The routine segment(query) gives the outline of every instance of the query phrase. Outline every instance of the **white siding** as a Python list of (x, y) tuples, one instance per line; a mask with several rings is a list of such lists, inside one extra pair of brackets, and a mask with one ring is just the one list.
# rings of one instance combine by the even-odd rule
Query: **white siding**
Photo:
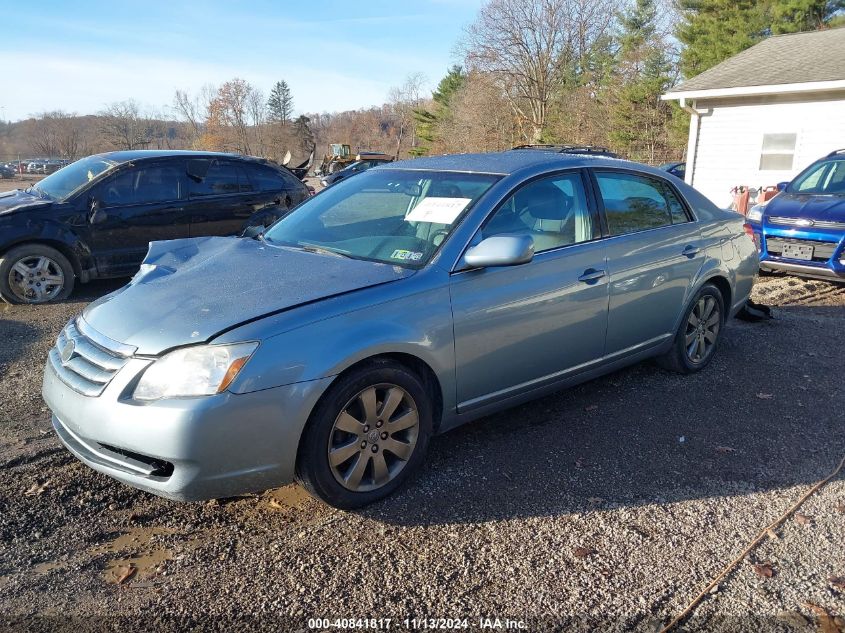
[[(695, 187), (720, 207), (729, 206), (732, 200), (730, 189), (737, 184), (756, 188), (790, 180), (807, 165), (835, 149), (845, 148), (845, 92), (821, 95), (753, 97), (703, 101), (699, 99), (695, 106), (702, 113), (698, 135), (694, 171), (688, 178)], [(796, 133), (797, 137), (792, 170), (759, 171), (763, 134)]]

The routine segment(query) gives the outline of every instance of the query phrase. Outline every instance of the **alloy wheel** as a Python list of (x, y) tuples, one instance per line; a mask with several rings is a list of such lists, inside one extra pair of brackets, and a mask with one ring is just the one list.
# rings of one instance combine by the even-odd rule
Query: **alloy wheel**
[(721, 316), (719, 307), (715, 297), (706, 295), (700, 298), (693, 307), (688, 318), (684, 342), (688, 359), (693, 363), (698, 364), (704, 362), (713, 351), (721, 325)]
[(9, 287), (18, 300), (28, 303), (42, 303), (50, 301), (60, 294), (65, 284), (65, 276), (59, 264), (51, 258), (41, 255), (32, 255), (23, 257), (13, 264), (9, 271), (8, 282)]
[(387, 383), (381, 383), (367, 387), (351, 398), (337, 417), (329, 435), (328, 450), (328, 459), (331, 470), (336, 480), (347, 489), (356, 492), (365, 492), (378, 489), (394, 479), (405, 467), (414, 451), (419, 434), (419, 414), (417, 406), (410, 394), (398, 385)]

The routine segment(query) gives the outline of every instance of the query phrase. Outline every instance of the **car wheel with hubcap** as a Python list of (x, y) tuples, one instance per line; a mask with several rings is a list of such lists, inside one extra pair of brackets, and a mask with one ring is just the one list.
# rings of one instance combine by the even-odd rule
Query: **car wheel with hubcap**
[(11, 249), (0, 257), (0, 297), (8, 303), (19, 304), (39, 304), (66, 298), (74, 287), (74, 271), (72, 265), (62, 253), (51, 247), (41, 244), (26, 244)]
[(311, 493), (334, 507), (345, 509), (361, 507), (391, 494), (416, 470), (423, 461), (432, 427), (432, 415), (429, 395), (419, 377), (403, 366), (390, 360), (377, 360), (351, 371), (332, 385), (315, 408), (304, 431), (297, 461), (297, 480)]
[(698, 292), (685, 311), (671, 349), (657, 361), (667, 369), (683, 373), (693, 373), (702, 369), (711, 361), (719, 340), (720, 334), (725, 322), (724, 300), (720, 291), (714, 285), (706, 284)]

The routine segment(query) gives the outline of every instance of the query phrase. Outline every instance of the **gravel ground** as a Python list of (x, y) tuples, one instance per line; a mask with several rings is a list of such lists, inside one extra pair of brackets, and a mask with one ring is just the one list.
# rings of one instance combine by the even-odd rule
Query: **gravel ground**
[[(469, 630), (482, 630), (483, 618), (523, 630), (658, 630), (764, 527), (835, 467), (844, 453), (842, 351), (845, 347), (845, 289), (821, 282), (766, 276), (757, 284), (756, 299), (776, 306), (776, 321), (754, 324), (732, 321), (711, 367), (695, 376), (679, 377), (646, 363), (479, 421), (435, 439), (423, 473), (398, 495), (362, 511), (346, 514), (320, 504), (293, 485), (259, 495), (202, 504), (176, 504), (124, 486), (79, 464), (51, 435), (47, 412), (39, 396), (42, 364), (57, 331), (89, 301), (118, 285), (100, 282), (86, 286), (63, 305), (0, 308), (0, 602), (0, 618), (9, 630), (116, 629), (309, 630), (308, 618), (390, 618), (391, 630), (422, 629), (430, 622), (403, 622), (409, 618), (466, 618)], [(840, 475), (818, 494), (719, 585), (684, 624), (685, 630), (845, 630), (845, 622), (824, 615), (845, 614), (845, 589), (828, 579), (845, 576), (845, 475)], [(758, 576), (754, 564), (771, 564), (772, 577)], [(131, 566), (135, 574), (120, 582)]]

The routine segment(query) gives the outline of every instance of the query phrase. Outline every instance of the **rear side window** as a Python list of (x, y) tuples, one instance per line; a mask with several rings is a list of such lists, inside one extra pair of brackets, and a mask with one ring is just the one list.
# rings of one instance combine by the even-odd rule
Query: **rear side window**
[(266, 192), (282, 191), (288, 186), (280, 172), (268, 167), (259, 165), (251, 165), (248, 168), (251, 179), (257, 191)]
[(669, 187), (659, 180), (627, 173), (596, 172), (596, 177), (604, 205), (610, 235), (621, 235), (689, 221), (685, 208), (679, 199)]
[(182, 195), (182, 164), (176, 165), (159, 164), (130, 169), (116, 176), (104, 184), (102, 192), (102, 202), (108, 206), (117, 206), (171, 201), (181, 199)]
[(252, 191), (252, 185), (247, 177), (244, 169), (238, 165), (231, 163), (214, 160), (209, 163), (208, 170), (200, 180), (192, 176), (190, 192), (192, 197), (224, 195)]

